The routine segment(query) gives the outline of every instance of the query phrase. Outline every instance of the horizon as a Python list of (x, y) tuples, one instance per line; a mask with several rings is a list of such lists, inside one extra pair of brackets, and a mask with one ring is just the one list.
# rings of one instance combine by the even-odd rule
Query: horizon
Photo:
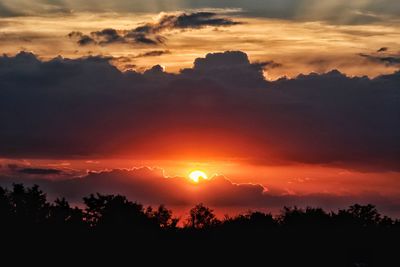
[(14, 183), (40, 184), (51, 197), (65, 196), (72, 203), (79, 203), (88, 193), (121, 194), (146, 205), (165, 205), (175, 210), (203, 203), (219, 213), (237, 214), (246, 210), (279, 211), (283, 206), (318, 207), (333, 211), (358, 203), (375, 205), (381, 213), (400, 219), (400, 42), (400, 8), (398, 0), (319, 1), (315, 0), (215, 1), (170, 0), (132, 1), (124, 0), (102, 1), (0, 0), (0, 186), (10, 186)]

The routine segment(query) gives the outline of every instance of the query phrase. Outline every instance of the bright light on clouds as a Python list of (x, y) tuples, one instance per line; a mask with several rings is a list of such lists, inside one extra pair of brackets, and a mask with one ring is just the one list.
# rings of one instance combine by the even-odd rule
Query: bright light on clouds
[[(237, 207), (246, 202), (249, 207), (271, 205), (321, 203), (336, 207), (358, 200), (374, 200), (393, 212), (400, 213), (399, 144), (400, 6), (398, 0), (114, 0), (0, 0), (0, 83), (0, 185), (15, 183), (17, 178), (26, 183), (39, 182), (55, 192), (69, 192), (74, 199), (93, 189), (110, 193), (114, 187), (145, 202), (185, 205), (208, 200), (217, 205)], [(86, 185), (73, 187), (68, 184), (72, 181)]]
[[(159, 64), (164, 66), (168, 72), (177, 72), (181, 69), (191, 67), (194, 59), (203, 56), (211, 51), (216, 52), (236, 49), (246, 52), (252, 61), (273, 61), (279, 64), (274, 67), (266, 67), (265, 74), (268, 79), (276, 79), (283, 76), (293, 77), (301, 73), (322, 72), (337, 69), (349, 75), (368, 76), (374, 77), (378, 75), (391, 73), (397, 69), (396, 65), (390, 66), (369, 61), (358, 55), (362, 53), (370, 53), (387, 46), (394, 54), (399, 51), (400, 28), (399, 24), (333, 25), (322, 22), (301, 22), (262, 18), (230, 17), (226, 15), (220, 15), (242, 24), (223, 27), (206, 27), (185, 30), (172, 29), (161, 32), (166, 41), (159, 45), (120, 43), (108, 45), (94, 45), (80, 46), (75, 39), (69, 38), (68, 34), (74, 31), (89, 35), (93, 32), (110, 28), (122, 31), (128, 31), (146, 23), (155, 23), (160, 15), (156, 13), (147, 14), (83, 13), (76, 13), (72, 15), (52, 17), (13, 17), (0, 19), (0, 48), (2, 52), (12, 55), (21, 50), (31, 51), (46, 60), (59, 55), (70, 58), (75, 58), (90, 55), (100, 55), (114, 57), (113, 64), (117, 65), (121, 70), (132, 69), (143, 71)], [(167, 51), (167, 53), (153, 53), (158, 51)]]

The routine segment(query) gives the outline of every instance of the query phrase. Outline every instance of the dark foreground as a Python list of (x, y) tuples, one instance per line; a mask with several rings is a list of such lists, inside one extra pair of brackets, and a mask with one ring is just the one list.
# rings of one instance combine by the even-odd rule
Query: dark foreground
[(183, 227), (178, 227), (179, 220), (174, 217), (171, 211), (162, 206), (156, 209), (146, 208), (121, 196), (92, 195), (84, 199), (85, 208), (81, 209), (71, 207), (65, 199), (59, 199), (52, 203), (47, 202), (46, 196), (38, 187), (26, 188), (21, 185), (16, 185), (10, 190), (0, 188), (0, 206), (1, 254), (3, 261), (11, 259), (14, 266), (24, 263), (59, 266), (67, 263), (73, 266), (107, 264), (111, 266), (187, 266), (195, 265), (214, 266), (240, 265), (245, 266), (352, 266), (356, 267), (383, 266), (400, 266), (400, 222), (380, 215), (373, 205), (355, 205), (335, 213), (328, 213), (318, 208), (299, 209), (295, 208), (285, 208), (279, 216), (256, 212), (218, 220), (210, 209), (201, 204), (192, 209), (187, 219), (183, 219)]

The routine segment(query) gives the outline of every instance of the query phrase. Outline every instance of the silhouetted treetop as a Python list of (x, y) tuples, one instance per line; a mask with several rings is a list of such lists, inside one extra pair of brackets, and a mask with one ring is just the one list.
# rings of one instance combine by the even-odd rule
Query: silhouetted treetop
[[(223, 250), (229, 251), (227, 259), (243, 258), (248, 266), (254, 266), (249, 262), (259, 259), (272, 266), (312, 266), (343, 267), (398, 266), (393, 259), (397, 257), (397, 246), (389, 245), (400, 240), (400, 221), (381, 215), (373, 205), (354, 205), (336, 212), (327, 212), (320, 208), (312, 208), (284, 207), (280, 215), (274, 216), (268, 213), (253, 211), (219, 220), (213, 210), (201, 203), (192, 208), (184, 225), (178, 225), (179, 219), (173, 216), (173, 212), (163, 205), (154, 209), (150, 206), (146, 208), (141, 204), (128, 200), (125, 196), (115, 195), (92, 194), (84, 198), (82, 208), (72, 207), (65, 198), (59, 198), (50, 203), (38, 186), (26, 187), (21, 184), (14, 184), (11, 190), (0, 187), (0, 224), (2, 231), (2, 243), (7, 247), (14, 242), (19, 251), (24, 244), (31, 250), (38, 248), (41, 252), (35, 255), (45, 255), (49, 250), (61, 252), (63, 258), (71, 247), (99, 259), (113, 251), (119, 258), (125, 251), (134, 265), (137, 256), (142, 257), (144, 251), (151, 252), (152, 256), (145, 259), (149, 262), (159, 259), (166, 260), (177, 254), (179, 259), (184, 255), (202, 252), (221, 254)], [(195, 254), (190, 258), (196, 262), (208, 258), (200, 254)], [(71, 246), (64, 246), (70, 242)]]
[(119, 195), (105, 195), (99, 194), (93, 195), (84, 198), (84, 202), (86, 206), (84, 214), (86, 220), (91, 226), (104, 227), (113, 227), (124, 228), (138, 226), (143, 227), (151, 224), (145, 213), (142, 205), (140, 204), (129, 201), (126, 197)]
[(172, 214), (173, 214), (171, 210), (167, 209), (164, 205), (160, 205), (157, 210), (153, 210), (153, 208), (152, 207), (148, 207), (146, 211), (146, 214), (149, 218), (154, 220), (160, 228), (176, 228), (179, 221), (179, 218), (174, 218)]
[(213, 210), (205, 206), (203, 205), (205, 204), (200, 203), (190, 210), (189, 219), (188, 217), (187, 223), (187, 227), (191, 228), (200, 229), (209, 228), (217, 225), (221, 222), (218, 220), (213, 212)]
[[(154, 210), (151, 206), (144, 208), (142, 204), (128, 200), (125, 196), (115, 195), (92, 194), (83, 198), (83, 208), (72, 207), (65, 198), (58, 198), (52, 204), (48, 201), (45, 193), (36, 185), (29, 187), (19, 184), (14, 184), (11, 190), (0, 187), (0, 222), (1, 226), (27, 228), (37, 226), (43, 226), (55, 229), (98, 229), (104, 231), (126, 231), (134, 233), (177, 230), (183, 228), (179, 225), (179, 219), (173, 216), (173, 212), (162, 204)], [(221, 220), (217, 218), (213, 210), (201, 203), (191, 209), (183, 227), (187, 229), (206, 231), (210, 229), (218, 229), (222, 234), (224, 229), (236, 233), (263, 233), (279, 230), (291, 229), (295, 231), (317, 231), (333, 231), (333, 229), (341, 229), (345, 231), (353, 229), (400, 229), (400, 222), (380, 214), (375, 206), (354, 204), (347, 209), (341, 209), (337, 213), (333, 212), (328, 213), (321, 208), (308, 207), (304, 209), (296, 207), (284, 207), (280, 215), (274, 217), (272, 214), (254, 211), (232, 217), (228, 216)]]

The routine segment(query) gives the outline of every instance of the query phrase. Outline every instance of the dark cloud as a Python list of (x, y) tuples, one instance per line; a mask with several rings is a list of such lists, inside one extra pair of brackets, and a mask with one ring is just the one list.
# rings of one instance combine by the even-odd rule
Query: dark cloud
[(161, 18), (158, 24), (152, 25), (147, 25), (153, 27), (153, 31), (160, 31), (166, 29), (191, 29), (202, 28), (208, 26), (220, 27), (221, 26), (231, 26), (236, 25), (241, 23), (225, 18), (219, 18), (216, 13), (208, 12), (199, 12), (193, 13), (188, 14), (184, 13), (179, 15), (166, 15)]
[(250, 87), (262, 87), (266, 85), (263, 74), (263, 70), (266, 64), (260, 63), (251, 64), (246, 53), (238, 51), (229, 51), (222, 53), (211, 53), (206, 55), (205, 58), (199, 58), (195, 59), (193, 69), (185, 69), (181, 72), (183, 77), (187, 77), (193, 80), (199, 79), (209, 79), (223, 81), (228, 85)]
[(108, 62), (112, 58), (90, 57), (71, 60), (59, 58), (43, 62), (30, 53), (22, 52), (14, 57), (0, 56), (0, 156), (21, 158), (38, 157), (44, 158), (111, 157), (121, 155), (137, 158), (208, 158), (232, 157), (245, 159), (256, 164), (298, 163), (327, 164), (368, 171), (383, 171), (400, 170), (398, 162), (400, 151), (400, 72), (371, 79), (364, 77), (348, 77), (337, 71), (321, 74), (301, 75), (294, 79), (283, 79), (272, 82), (266, 81), (263, 76), (264, 64), (250, 62), (246, 54), (235, 51), (209, 54), (205, 57), (196, 59), (193, 68), (183, 70), (178, 74), (167, 73), (159, 65), (144, 73), (119, 71)]
[(11, 17), (20, 15), (20, 13), (15, 10), (14, 10), (10, 8), (6, 6), (8, 5), (6, 5), (0, 1), (0, 17)]
[(383, 52), (389, 51), (388, 50), (388, 48), (387, 47), (383, 47), (377, 50), (378, 53)]
[[(203, 1), (193, 0), (180, 1), (172, 0), (150, 0), (145, 3), (141, 0), (115, 0), (111, 2), (100, 2), (96, 0), (78, 1), (73, 0), (55, 1), (43, 1), (45, 0), (32, 1), (28, 4), (23, 1), (9, 1), (5, 2), (0, 0), (0, 16), (35, 15), (45, 15), (59, 13), (67, 14), (73, 12), (111, 12), (122, 13), (149, 12), (153, 13), (164, 12), (173, 12), (177, 10), (212, 9), (228, 10), (229, 11), (235, 10), (237, 15), (253, 17), (274, 18), (291, 20), (312, 21), (320, 20), (336, 24), (357, 24), (386, 23), (397, 23), (399, 15), (399, 9), (398, 0), (381, 0), (349, 1), (327, 0), (323, 2), (319, 0), (244, 0), (201, 0)], [(227, 23), (224, 21), (220, 22), (217, 19), (215, 23)]]
[(223, 176), (216, 176), (209, 180), (204, 180), (198, 184), (194, 184), (182, 177), (165, 177), (161, 169), (150, 169), (145, 167), (129, 170), (116, 170), (100, 172), (91, 172), (82, 177), (57, 180), (8, 178), (4, 177), (0, 178), (0, 185), (8, 186), (16, 182), (21, 182), (27, 185), (39, 184), (48, 194), (51, 199), (62, 196), (75, 203), (80, 203), (83, 197), (96, 192), (104, 194), (122, 194), (134, 201), (152, 205), (166, 204), (167, 206), (187, 208), (201, 202), (216, 208), (253, 209), (267, 209), (277, 213), (283, 206), (314, 207), (322, 207), (329, 210), (333, 210), (346, 207), (355, 203), (367, 204), (373, 201), (383, 212), (398, 216), (400, 212), (400, 199), (393, 197), (383, 197), (378, 194), (368, 193), (356, 195), (313, 194), (303, 195), (297, 195), (269, 193), (263, 186), (255, 184), (234, 184), (227, 178)]
[(135, 56), (136, 58), (145, 57), (154, 57), (161, 56), (166, 54), (170, 54), (170, 51), (168, 50), (156, 50), (152, 51), (149, 51), (144, 53), (138, 54), (140, 55)]
[(96, 43), (93, 38), (90, 37), (86, 35), (82, 35), (78, 41), (77, 41), (79, 45), (83, 46), (87, 45), (94, 44)]
[(256, 69), (261, 68), (265, 70), (278, 68), (283, 66), (282, 65), (282, 64), (271, 60), (271, 61), (256, 62), (252, 64)]
[(96, 41), (91, 37), (82, 33), (83, 32), (74, 31), (72, 32), (70, 32), (67, 36), (72, 39), (78, 39), (77, 43), (81, 46), (91, 45), (92, 44), (96, 44)]
[(386, 50), (381, 50), (383, 51), (378, 51), (379, 53), (379, 55), (367, 54), (361, 53), (360, 56), (372, 62), (383, 64), (386, 66), (400, 66), (400, 55), (380, 55)]
[(61, 170), (55, 169), (50, 169), (32, 168), (26, 168), (19, 170), (19, 172), (24, 174), (41, 175), (52, 175), (61, 174), (62, 172)]
[(230, 26), (236, 25), (241, 23), (227, 18), (221, 18), (218, 14), (209, 12), (198, 12), (194, 13), (165, 14), (155, 23), (148, 23), (131, 30), (125, 31), (118, 31), (112, 28), (104, 29), (100, 31), (92, 32), (90, 37), (81, 33), (73, 32), (69, 33), (69, 37), (78, 39), (78, 44), (83, 45), (95, 43), (101, 45), (120, 43), (154, 45), (165, 43), (166, 38), (159, 34), (163, 32), (178, 29), (184, 30), (187, 29), (197, 29), (209, 26), (217, 27)]
[(125, 40), (115, 29), (107, 28), (109, 29), (104, 29), (100, 31), (92, 32), (91, 34), (97, 41), (100, 45), (107, 44), (117, 43), (121, 43), (125, 42)]

